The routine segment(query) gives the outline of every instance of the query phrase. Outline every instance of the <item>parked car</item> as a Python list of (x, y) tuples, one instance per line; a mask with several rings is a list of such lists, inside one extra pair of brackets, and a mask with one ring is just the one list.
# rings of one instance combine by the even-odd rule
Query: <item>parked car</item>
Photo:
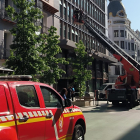
[(46, 84), (37, 82), (27, 81), (27, 79), (31, 79), (31, 76), (1, 76), (0, 79), (3, 81), (0, 81), (0, 140), (56, 140), (64, 140), (62, 139), (76, 140), (80, 139), (84, 140), (84, 136), (86, 132), (86, 126), (85, 119), (82, 112), (80, 108), (76, 106), (71, 104), (71, 100), (67, 99), (63, 99), (59, 93), (54, 89), (50, 86)]
[(102, 84), (98, 90), (98, 92), (99, 98), (106, 99), (107, 97), (107, 91), (108, 89), (112, 89), (115, 88), (115, 83), (106, 83)]

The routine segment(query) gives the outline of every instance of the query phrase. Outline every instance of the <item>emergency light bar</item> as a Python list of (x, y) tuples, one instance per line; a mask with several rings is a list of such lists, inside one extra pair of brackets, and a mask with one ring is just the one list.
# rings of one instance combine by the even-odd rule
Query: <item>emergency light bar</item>
[(32, 77), (31, 75), (9, 75), (7, 76), (0, 76), (0, 81), (29, 81), (33, 78)]

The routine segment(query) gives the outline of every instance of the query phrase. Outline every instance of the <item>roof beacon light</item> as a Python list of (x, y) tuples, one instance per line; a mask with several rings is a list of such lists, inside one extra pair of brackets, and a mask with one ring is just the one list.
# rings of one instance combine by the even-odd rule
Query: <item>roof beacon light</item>
[(33, 78), (32, 77), (31, 75), (9, 75), (7, 76), (0, 76), (0, 81), (29, 81)]

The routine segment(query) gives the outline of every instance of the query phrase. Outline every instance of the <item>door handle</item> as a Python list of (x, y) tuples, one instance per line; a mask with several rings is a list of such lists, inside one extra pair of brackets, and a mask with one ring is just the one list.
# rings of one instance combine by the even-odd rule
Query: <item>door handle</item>
[(53, 116), (50, 112), (47, 116), (46, 114), (46, 118), (51, 118)]
[(24, 115), (23, 118), (19, 118), (19, 122), (26, 122), (29, 118), (28, 117)]

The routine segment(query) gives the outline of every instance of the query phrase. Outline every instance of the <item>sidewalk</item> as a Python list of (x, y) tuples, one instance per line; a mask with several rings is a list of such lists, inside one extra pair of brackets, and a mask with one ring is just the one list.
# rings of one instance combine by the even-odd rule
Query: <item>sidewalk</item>
[(89, 106), (84, 106), (80, 107), (82, 111), (86, 111), (91, 110), (94, 108), (96, 108), (102, 106), (107, 105), (107, 101), (98, 101), (98, 106), (96, 101), (91, 101), (91, 105)]

